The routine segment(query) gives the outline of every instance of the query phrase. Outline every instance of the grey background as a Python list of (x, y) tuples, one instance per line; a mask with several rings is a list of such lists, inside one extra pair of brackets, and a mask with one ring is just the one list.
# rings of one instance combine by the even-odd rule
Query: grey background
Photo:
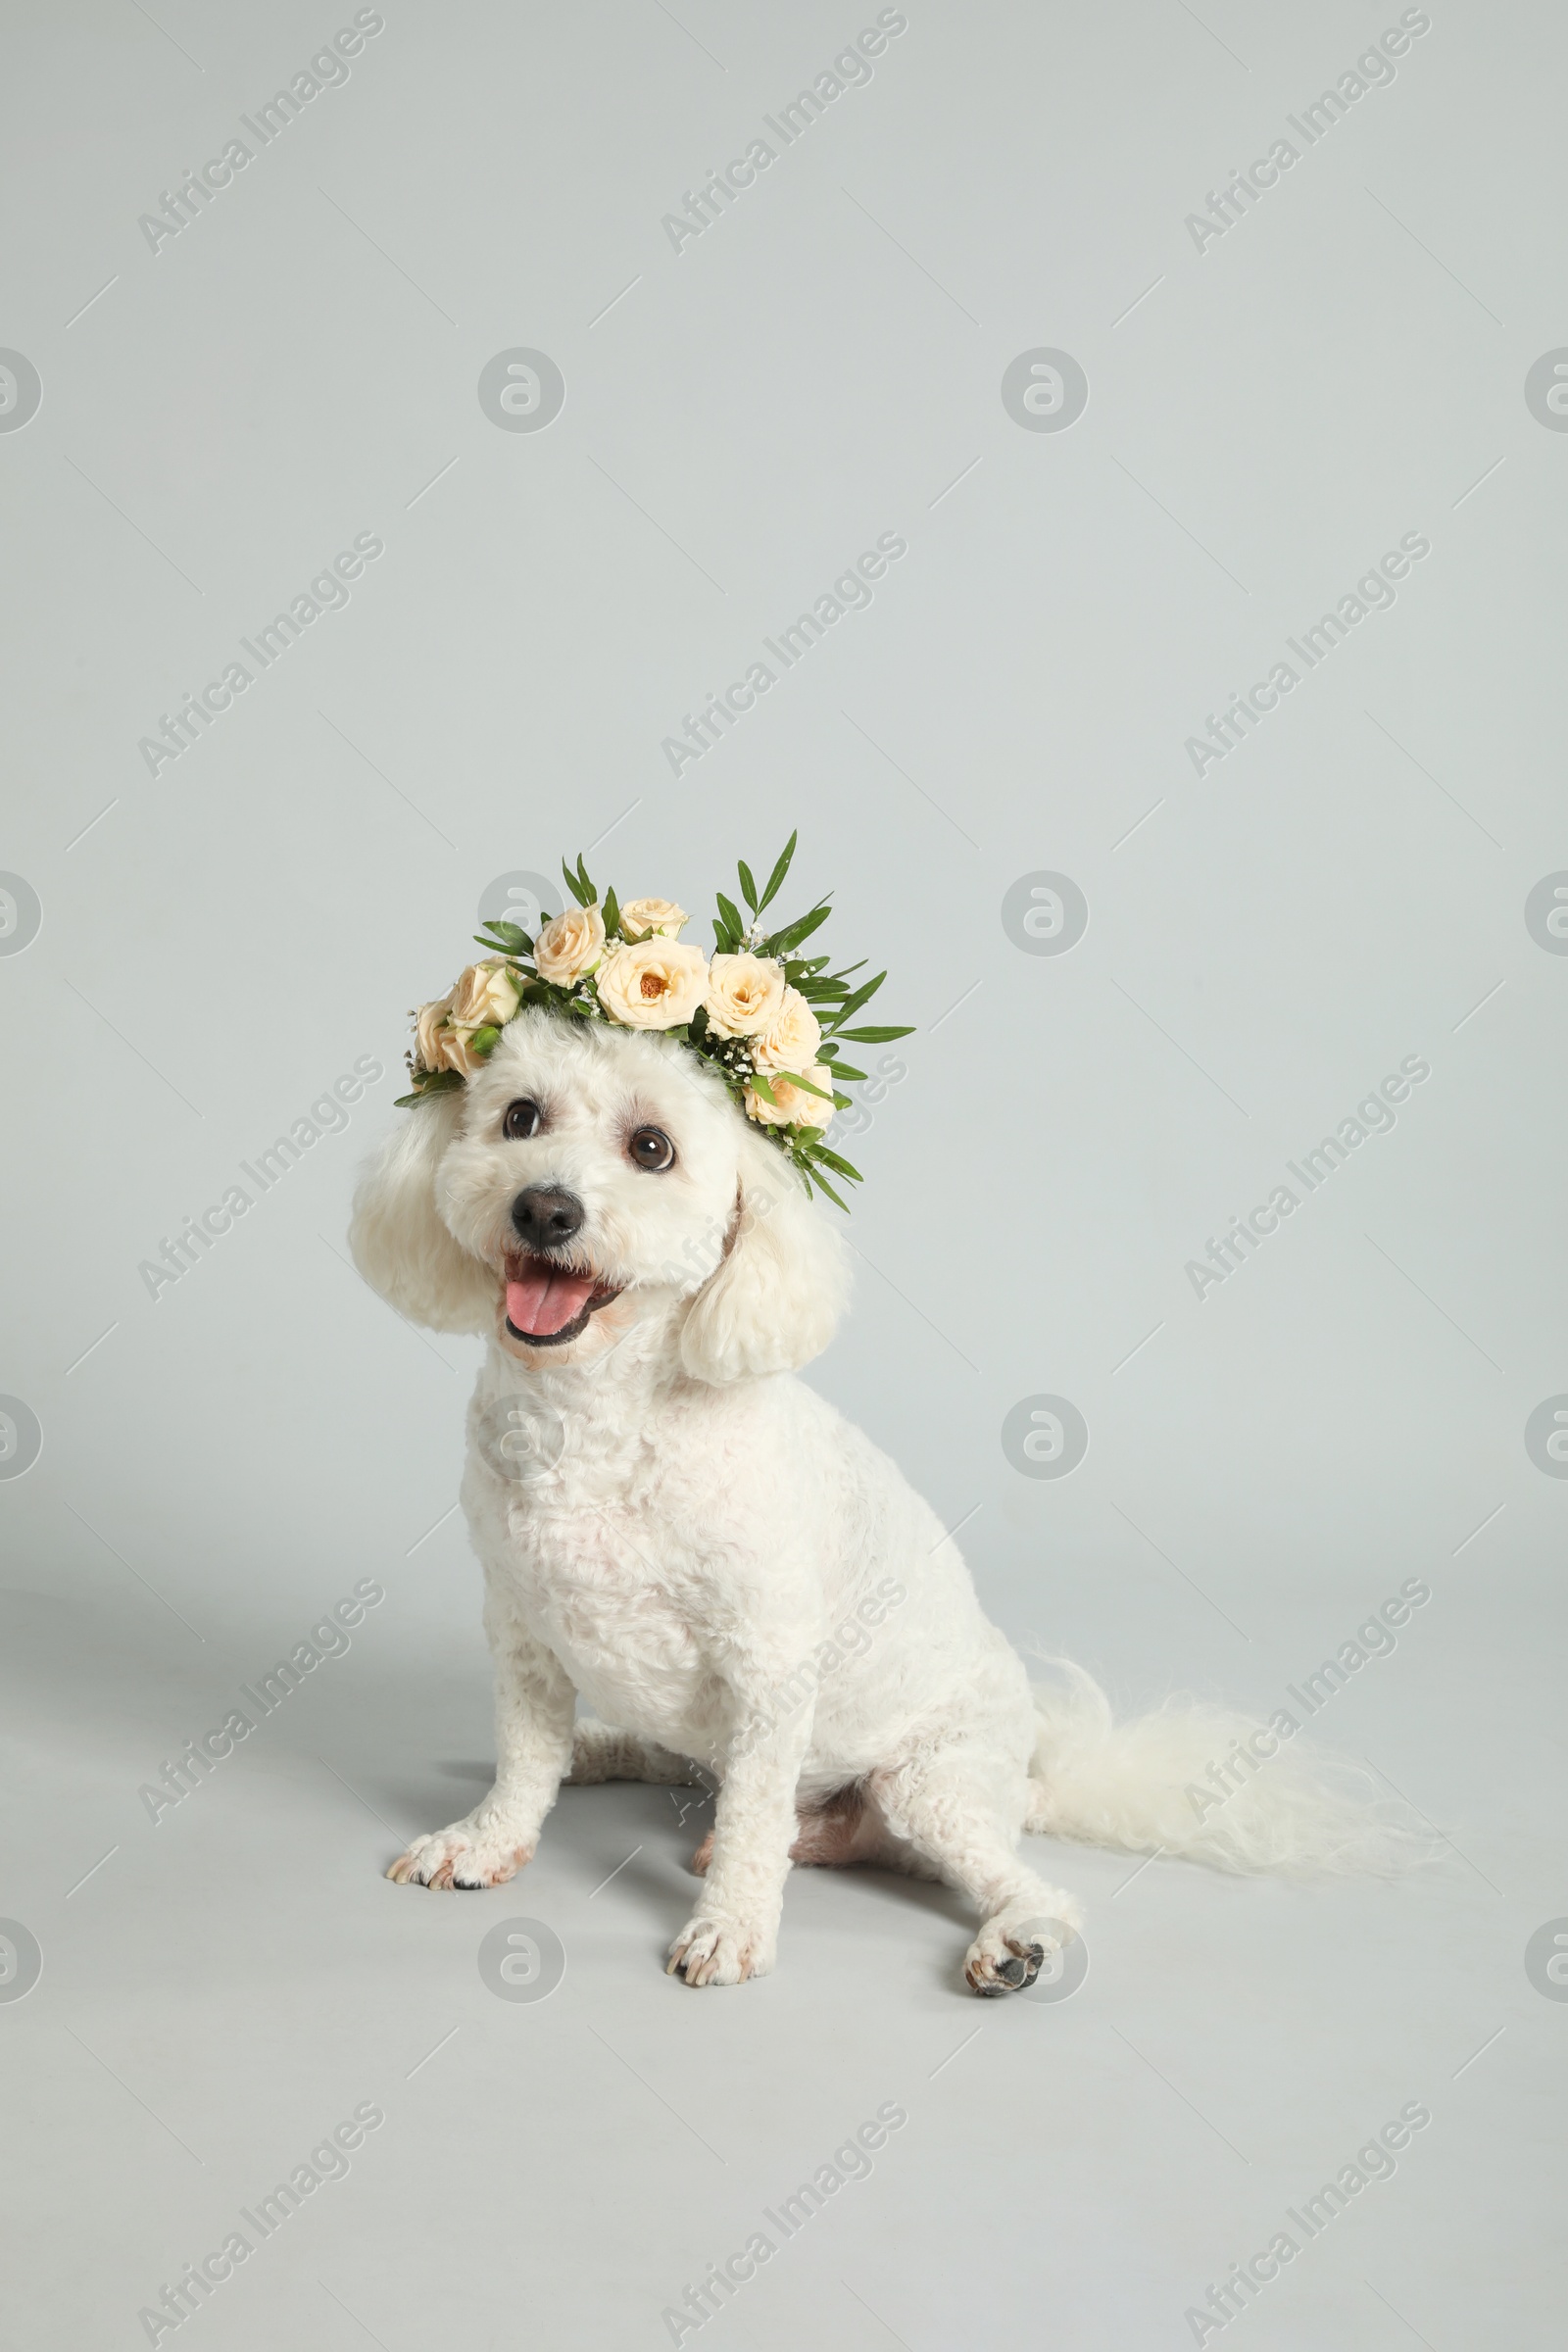
[[(661, 219), (831, 62), (873, 9), (409, 7), (181, 233), (153, 253), (137, 223), (353, 14), (98, 1), (8, 18), (0, 161), (13, 224), (1, 339), (39, 370), (42, 407), (1, 442), (11, 717), (2, 864), (37, 892), (43, 927), (0, 967), (8, 1062), (2, 1388), (38, 1416), (42, 1455), (1, 1492), (8, 1706), (4, 1909), (39, 1939), (42, 1980), (0, 2015), (13, 2293), (5, 2349), (145, 2342), (136, 2314), (364, 2099), (386, 2125), (200, 2312), (210, 2345), (668, 2342), (662, 2312), (887, 2099), (908, 2126), (703, 2332), (736, 2345), (944, 2348), (997, 2333), (1107, 2348), (1194, 2341), (1185, 2312), (1410, 2099), (1433, 2124), (1234, 2324), (1269, 2348), (1550, 2343), (1565, 2011), (1526, 1979), (1526, 1942), (1568, 1909), (1561, 1846), (1561, 1483), (1526, 1455), (1526, 1418), (1568, 1386), (1560, 1215), (1565, 963), (1525, 929), (1527, 894), (1568, 863), (1559, 742), (1565, 440), (1526, 408), (1526, 371), (1566, 342), (1559, 14), (1437, 0), (1427, 34), (1235, 227), (1200, 253), (1184, 221), (1399, 18), (1394, 6), (931, 6), (706, 233), (674, 252)], [(476, 1573), (453, 1508), (472, 1348), (399, 1325), (343, 1258), (353, 1168), (389, 1122), (407, 1007), (450, 982), (490, 880), (585, 848), (608, 879), (695, 907), (801, 826), (800, 890), (836, 889), (832, 944), (891, 965), (886, 1013), (920, 1025), (862, 1135), (855, 1315), (811, 1376), (921, 1480), (1007, 1631), (1080, 1657), (1130, 1706), (1182, 1687), (1267, 1712), (1410, 1576), (1434, 1597), (1326, 1709), (1320, 1736), (1373, 1763), (1456, 1842), (1419, 1884), (1306, 1890), (1039, 1848), (1090, 1903), (1090, 1979), (1069, 2002), (978, 2007), (958, 1992), (959, 1910), (940, 1889), (799, 1873), (774, 1979), (698, 2002), (659, 1973), (704, 1821), (660, 1789), (568, 1791), (523, 1883), (470, 1904), (395, 1889), (376, 1875), (406, 1838), (467, 1809), (490, 1748)], [(154, 1827), (136, 1790), (365, 1576), (387, 1599), (272, 1720)], [(1248, 1265), (1199, 1301), (1183, 1267), (1409, 1054), (1432, 1077)], [(909, 553), (719, 745), (673, 779), (661, 742), (888, 530)], [(1432, 553), (1243, 746), (1197, 778), (1185, 742), (1409, 531)], [(150, 777), (137, 743), (363, 531), (386, 553), (190, 750)], [(150, 1299), (137, 1267), (364, 1054), (388, 1074), (178, 1285)], [(495, 2000), (476, 1966), (482, 1937), (519, 1916), (560, 1936), (566, 1974), (543, 2003)], [(1021, 431), (1000, 396), (1008, 363), (1042, 346), (1075, 356), (1091, 396), (1068, 431)], [(498, 431), (476, 395), (486, 363), (518, 347), (555, 360), (566, 401), (543, 432)], [(1001, 1448), (1006, 1413), (1037, 1395), (1073, 1402), (1090, 1446), (1067, 1478), (1019, 1477)], [(1068, 954), (1021, 954), (1002, 927), (1004, 895), (1037, 870), (1071, 876), (1091, 914)]]

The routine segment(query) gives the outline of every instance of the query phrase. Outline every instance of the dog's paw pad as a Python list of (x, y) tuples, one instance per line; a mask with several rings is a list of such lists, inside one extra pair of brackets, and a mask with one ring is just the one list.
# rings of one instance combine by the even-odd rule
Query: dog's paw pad
[(1036, 1983), (1047, 1956), (1047, 1944), (1032, 1937), (1026, 1939), (1014, 1932), (988, 1928), (976, 1940), (966, 1956), (964, 1975), (970, 1989), (984, 1997), (997, 1997), (1028, 1988)]

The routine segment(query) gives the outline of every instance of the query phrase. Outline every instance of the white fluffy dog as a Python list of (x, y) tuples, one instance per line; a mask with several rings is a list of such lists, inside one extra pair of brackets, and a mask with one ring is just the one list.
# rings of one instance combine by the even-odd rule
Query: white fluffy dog
[[(470, 1407), (463, 1507), (487, 1579), (485, 1625), (496, 1667), (496, 1785), (468, 1817), (415, 1841), (388, 1875), (433, 1887), (491, 1887), (528, 1862), (563, 1780), (690, 1782), (698, 1765), (717, 1784), (704, 1895), (669, 1949), (688, 1985), (732, 1984), (771, 1969), (790, 1861), (878, 1864), (947, 1881), (970, 1900), (981, 1924), (964, 1962), (970, 1987), (994, 1995), (1031, 1983), (1048, 1953), (1082, 1923), (1078, 1904), (1018, 1858), (1020, 1831), (1198, 1856), (1239, 1868), (1379, 1862), (1388, 1847), (1373, 1815), (1334, 1793), (1285, 1746), (1263, 1767), (1247, 1721), (1180, 1706), (1113, 1731), (1104, 1698), (1076, 1668), (1055, 1699), (1032, 1691), (1023, 1663), (982, 1613), (958, 1548), (894, 1465), (794, 1373), (829, 1342), (847, 1291), (843, 1245), (785, 1161), (696, 1056), (664, 1038), (535, 1010), (513, 1019), (478, 1074), (410, 1109), (359, 1191), (351, 1241), (361, 1272), (400, 1312), (431, 1328), (487, 1333), (491, 1347)], [(602, 1719), (573, 1721), (579, 1691)]]

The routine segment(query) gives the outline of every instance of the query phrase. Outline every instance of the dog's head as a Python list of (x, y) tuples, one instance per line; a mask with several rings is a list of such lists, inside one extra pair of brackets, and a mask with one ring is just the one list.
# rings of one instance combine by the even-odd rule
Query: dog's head
[(401, 1313), (431, 1328), (491, 1333), (522, 1362), (594, 1362), (637, 1321), (662, 1316), (692, 1376), (716, 1383), (797, 1367), (818, 1352), (832, 1336), (846, 1288), (845, 1250), (781, 1152), (750, 1124), (718, 1080), (673, 1039), (535, 1010), (509, 1021), (486, 1064), (460, 1089), (434, 1094), (411, 1108), (358, 1190), (350, 1240), (359, 1270)]

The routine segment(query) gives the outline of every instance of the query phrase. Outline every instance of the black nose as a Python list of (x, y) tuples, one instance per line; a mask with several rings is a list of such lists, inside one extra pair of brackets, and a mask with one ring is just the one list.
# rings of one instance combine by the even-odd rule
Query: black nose
[(522, 1191), (512, 1203), (512, 1221), (523, 1245), (540, 1252), (569, 1241), (580, 1229), (586, 1216), (582, 1203), (567, 1191), (535, 1185)]

